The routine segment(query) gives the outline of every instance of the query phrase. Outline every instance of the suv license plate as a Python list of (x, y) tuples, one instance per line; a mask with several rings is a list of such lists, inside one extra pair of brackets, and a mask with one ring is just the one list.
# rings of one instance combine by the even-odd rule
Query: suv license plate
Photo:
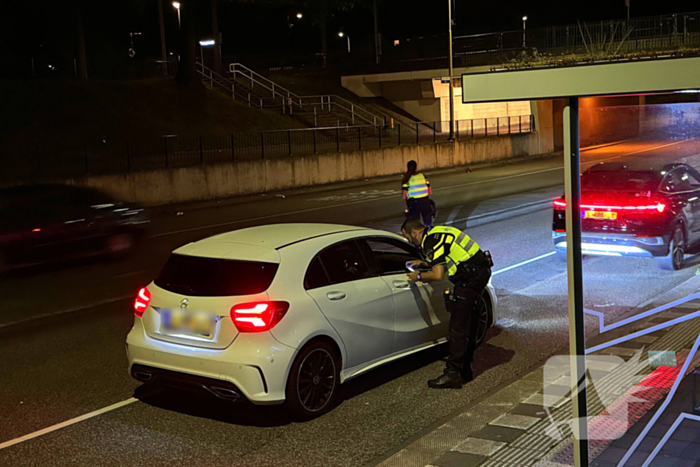
[(585, 211), (584, 218), (589, 219), (612, 220), (617, 219), (617, 212), (597, 211)]

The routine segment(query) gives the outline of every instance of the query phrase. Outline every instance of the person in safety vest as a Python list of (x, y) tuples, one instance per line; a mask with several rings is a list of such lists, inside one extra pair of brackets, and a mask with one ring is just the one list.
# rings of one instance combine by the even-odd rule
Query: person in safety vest
[(474, 379), (472, 367), (480, 312), (483, 305), (482, 297), (491, 276), (492, 259), (489, 252), (484, 252), (474, 240), (457, 228), (446, 226), (425, 227), (418, 219), (407, 219), (402, 226), (402, 234), (410, 242), (421, 249), (426, 261), (414, 262), (413, 267), (431, 268), (428, 272), (411, 272), (408, 276), (412, 282), (428, 282), (440, 281), (447, 277), (454, 285), (454, 292), (445, 291), (446, 309), (451, 313), (448, 336), (449, 342), (449, 355), (443, 375), (427, 382), (430, 388), (461, 388), (463, 384)]
[(412, 160), (407, 163), (407, 171), (404, 176), (402, 182), (403, 199), (407, 202), (407, 217), (418, 219), (422, 218), (425, 225), (429, 227), (432, 225), (434, 210), (434, 205), (428, 196), (432, 195), (432, 190), (429, 182), (422, 173), (417, 173), (417, 163)]

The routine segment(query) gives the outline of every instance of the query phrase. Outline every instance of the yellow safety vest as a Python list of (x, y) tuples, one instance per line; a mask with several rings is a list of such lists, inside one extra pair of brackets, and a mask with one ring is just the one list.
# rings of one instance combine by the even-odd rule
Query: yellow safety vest
[(437, 226), (430, 229), (423, 237), (422, 246), (424, 249), (426, 239), (432, 235), (441, 233), (442, 237), (439, 241), (433, 248), (432, 258), (438, 258), (444, 255), (447, 250), (445, 269), (447, 273), (450, 277), (456, 274), (460, 264), (468, 260), (478, 253), (480, 249), (479, 245), (467, 235), (457, 228), (446, 226)]
[(407, 198), (411, 199), (415, 199), (424, 198), (429, 196), (429, 184), (424, 175), (419, 173), (411, 176), (407, 183), (403, 185), (403, 189), (407, 189)]

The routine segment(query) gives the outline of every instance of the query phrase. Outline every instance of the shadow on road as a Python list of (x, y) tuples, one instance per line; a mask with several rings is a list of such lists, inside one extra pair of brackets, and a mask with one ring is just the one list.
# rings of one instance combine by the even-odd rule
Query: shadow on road
[[(145, 384), (136, 389), (134, 397), (151, 406), (187, 415), (236, 425), (262, 427), (274, 427), (288, 425), (294, 421), (281, 406), (257, 406), (247, 401), (235, 402), (224, 401), (206, 393), (198, 393), (167, 387), (162, 387)], [(375, 389), (387, 383), (445, 358), (448, 346), (444, 344), (382, 367), (380, 371), (372, 371), (349, 381), (340, 387), (336, 406), (364, 393)], [(515, 352), (485, 343), (477, 351), (475, 370), (477, 375), (491, 368), (510, 362)], [(486, 336), (487, 341), (502, 332), (499, 328), (492, 328)]]

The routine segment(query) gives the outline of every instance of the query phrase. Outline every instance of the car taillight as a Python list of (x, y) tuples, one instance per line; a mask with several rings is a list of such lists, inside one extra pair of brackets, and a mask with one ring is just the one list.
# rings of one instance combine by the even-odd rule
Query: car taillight
[(289, 303), (284, 301), (265, 301), (263, 302), (255, 302), (240, 304), (233, 306), (230, 313), (235, 326), (239, 332), (262, 332), (272, 329), (284, 316), (289, 308)]
[(138, 317), (142, 317), (151, 299), (151, 295), (147, 288), (141, 288), (139, 291), (134, 303), (134, 314)]
[[(666, 207), (663, 203), (658, 202), (654, 204), (642, 205), (597, 205), (581, 204), (581, 209), (592, 210), (614, 210), (629, 211), (654, 212), (663, 213)], [(553, 206), (555, 209), (564, 210), (567, 206), (567, 202), (562, 199), (558, 199), (553, 202)]]
[(664, 203), (657, 203), (649, 205), (629, 205), (625, 206), (611, 205), (581, 205), (581, 209), (598, 210), (611, 210), (634, 211), (649, 212), (651, 213), (656, 212), (661, 213), (665, 210), (666, 206)]

